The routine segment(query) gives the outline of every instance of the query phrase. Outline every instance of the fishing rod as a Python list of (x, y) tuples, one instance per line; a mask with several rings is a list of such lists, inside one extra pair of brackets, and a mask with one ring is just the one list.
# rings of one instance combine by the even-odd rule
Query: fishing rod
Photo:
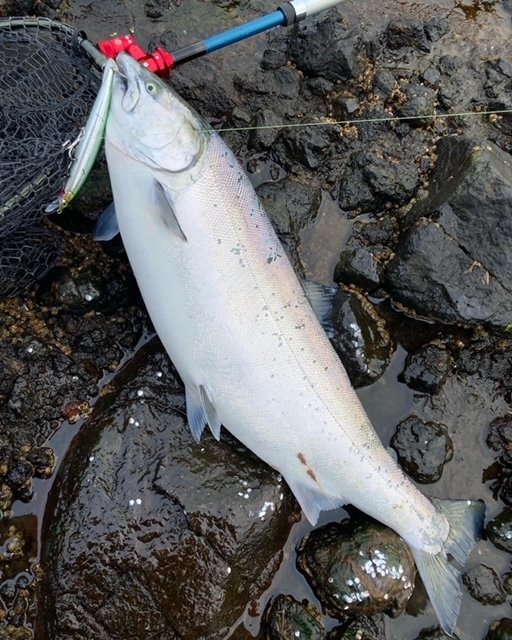
[(171, 70), (179, 65), (243, 40), (278, 26), (289, 26), (338, 4), (343, 0), (292, 0), (283, 4), (276, 10), (266, 15), (182, 48), (170, 53), (162, 48), (158, 48), (150, 54), (144, 51), (136, 41), (133, 35), (116, 36), (98, 43), (98, 48), (104, 56), (104, 70), (102, 83), (87, 123), (80, 136), (69, 176), (61, 193), (44, 208), (46, 213), (60, 212), (72, 201), (83, 185), (92, 168), (100, 148), (109, 108), (114, 71), (112, 65), (117, 56), (122, 52), (127, 53), (150, 71), (162, 77), (168, 77)]
[(133, 35), (116, 36), (110, 39), (99, 41), (98, 47), (105, 57), (115, 59), (120, 52), (126, 52), (144, 66), (154, 73), (163, 77), (168, 77), (170, 71), (179, 65), (236, 43), (258, 34), (279, 26), (290, 26), (316, 14), (340, 4), (343, 0), (293, 0), (284, 3), (273, 12), (176, 50), (171, 53), (162, 48), (158, 48), (150, 54), (145, 52), (136, 41)]

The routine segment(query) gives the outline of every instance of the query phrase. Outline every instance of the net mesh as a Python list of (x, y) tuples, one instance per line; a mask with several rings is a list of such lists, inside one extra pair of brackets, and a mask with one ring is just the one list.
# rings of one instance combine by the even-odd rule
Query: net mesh
[(59, 256), (59, 241), (55, 234), (38, 226), (46, 215), (44, 208), (62, 188), (70, 163), (69, 144), (76, 139), (85, 124), (99, 87), (100, 77), (92, 46), (85, 39), (83, 35), (60, 23), (51, 20), (11, 18), (0, 22), (0, 297), (14, 296), (45, 274)]

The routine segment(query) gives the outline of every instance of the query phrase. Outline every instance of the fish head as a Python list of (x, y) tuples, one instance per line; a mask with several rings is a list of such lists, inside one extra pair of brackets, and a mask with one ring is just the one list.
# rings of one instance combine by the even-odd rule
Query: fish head
[(208, 137), (207, 127), (200, 118), (166, 83), (125, 53), (120, 53), (116, 60), (118, 71), (114, 80), (105, 140), (125, 155), (154, 169), (180, 173), (185, 171), (196, 164), (201, 155)]

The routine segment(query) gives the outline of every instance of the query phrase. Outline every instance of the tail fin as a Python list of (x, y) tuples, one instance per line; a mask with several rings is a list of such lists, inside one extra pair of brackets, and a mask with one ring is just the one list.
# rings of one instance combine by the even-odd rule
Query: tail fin
[(442, 500), (435, 498), (431, 498), (437, 509), (444, 514), (450, 526), (449, 534), (444, 546), (444, 550), (436, 555), (430, 554), (417, 549), (411, 549), (419, 572), (429, 597), (443, 629), (448, 635), (452, 636), (460, 609), (462, 595), (458, 579), (461, 571), (447, 560), (448, 553), (462, 566), (482, 533), (485, 510), (485, 506), (482, 502)]

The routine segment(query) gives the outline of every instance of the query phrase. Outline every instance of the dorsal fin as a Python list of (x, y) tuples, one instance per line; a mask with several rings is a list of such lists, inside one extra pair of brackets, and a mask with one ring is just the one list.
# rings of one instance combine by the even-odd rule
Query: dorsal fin
[(313, 281), (303, 280), (301, 284), (312, 308), (325, 331), (328, 337), (334, 336), (334, 329), (331, 318), (332, 314), (333, 302), (334, 297), (338, 289), (335, 287), (329, 287)]

